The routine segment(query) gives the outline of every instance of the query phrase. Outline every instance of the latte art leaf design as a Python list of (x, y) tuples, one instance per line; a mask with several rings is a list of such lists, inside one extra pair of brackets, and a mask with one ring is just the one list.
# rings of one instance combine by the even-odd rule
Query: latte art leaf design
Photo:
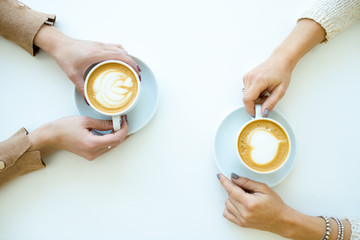
[(123, 106), (127, 104), (137, 92), (133, 90), (134, 81), (132, 77), (127, 75), (123, 73), (112, 69), (109, 69), (99, 74), (94, 83), (93, 88), (97, 102), (106, 108), (115, 109)]

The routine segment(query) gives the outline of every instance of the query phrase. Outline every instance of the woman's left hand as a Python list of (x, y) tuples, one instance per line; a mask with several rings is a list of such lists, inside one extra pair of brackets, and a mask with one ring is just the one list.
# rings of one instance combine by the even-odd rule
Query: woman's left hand
[(73, 116), (71, 117), (67, 117), (45, 124), (29, 134), (29, 138), (32, 144), (29, 151), (40, 151), (42, 157), (46, 156), (54, 151), (62, 149), (71, 152), (87, 159), (88, 160), (93, 160), (112, 149), (126, 140), (129, 129), (125, 115), (121, 117), (122, 121), (121, 129), (115, 132), (100, 136), (93, 134), (92, 130), (95, 129), (102, 131), (107, 131), (112, 129), (113, 125), (111, 120), (103, 120), (95, 119), (83, 116)]
[(284, 235), (283, 231), (286, 225), (287, 220), (292, 209), (286, 205), (278, 195), (269, 187), (266, 184), (254, 181), (247, 178), (241, 177), (233, 173), (232, 176), (232, 182), (223, 175), (218, 175), (220, 182), (228, 194), (228, 198), (225, 203), (226, 207), (223, 214), (225, 218), (242, 227), (251, 228), (272, 232), (280, 235)]

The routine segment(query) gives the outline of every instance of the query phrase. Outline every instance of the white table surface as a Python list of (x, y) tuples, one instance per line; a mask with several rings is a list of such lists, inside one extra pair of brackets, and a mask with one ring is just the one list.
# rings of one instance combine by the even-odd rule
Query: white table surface
[[(83, 39), (120, 43), (132, 54), (142, 59), (151, 67), (159, 82), (160, 102), (157, 113), (148, 125), (117, 148), (93, 162), (64, 151), (60, 151), (45, 159), (48, 168), (19, 177), (0, 189), (0, 239), (12, 240), (75, 239), (282, 239), (273, 234), (250, 229), (243, 229), (222, 218), (226, 194), (216, 179), (217, 170), (212, 154), (213, 137), (218, 124), (229, 111), (242, 104), (242, 76), (265, 59), (290, 31), (309, 1), (283, 0), (268, 1), (264, 0), (252, 1), (231, 0), (217, 1), (114, 0), (92, 1), (80, 0), (74, 1), (34, 0), (25, 2), (35, 10), (57, 14), (57, 27), (70, 36)], [(295, 165), (289, 176), (274, 189), (288, 204), (305, 213), (313, 215), (348, 216), (360, 217), (359, 170), (360, 166), (359, 119), (360, 23), (356, 23), (330, 42), (317, 47), (303, 58), (294, 71), (291, 83), (286, 95), (276, 107), (291, 123), (297, 139), (297, 153)], [(30, 131), (47, 122), (76, 113), (73, 97), (73, 85), (50, 56), (43, 51), (34, 58), (15, 44), (0, 37), (0, 110), (0, 141), (5, 140), (23, 126)]]

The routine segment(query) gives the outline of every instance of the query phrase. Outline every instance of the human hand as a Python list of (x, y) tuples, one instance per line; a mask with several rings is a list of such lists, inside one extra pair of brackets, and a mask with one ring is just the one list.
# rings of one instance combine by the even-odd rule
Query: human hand
[(292, 209), (286, 205), (276, 193), (269, 187), (266, 184), (254, 181), (247, 178), (241, 177), (233, 173), (231, 178), (232, 182), (222, 175), (218, 175), (220, 182), (228, 194), (228, 198), (225, 203), (226, 208), (223, 213), (224, 217), (236, 224), (242, 227), (258, 229), (259, 230), (269, 231), (280, 235), (285, 236), (284, 229), (286, 229), (287, 219), (291, 217), (292, 213)]
[(278, 102), (284, 95), (287, 89), (290, 82), (291, 75), (293, 68), (292, 66), (283, 56), (274, 54), (268, 59), (263, 63), (258, 66), (245, 75), (243, 79), (244, 86), (244, 90), (243, 101), (246, 108), (247, 112), (253, 116), (255, 116), (255, 112), (254, 108), (255, 104), (262, 103), (262, 113), (265, 118), (273, 109)]
[(41, 153), (42, 157), (50, 153), (55, 150), (62, 149), (76, 154), (89, 160), (93, 160), (99, 156), (109, 151), (116, 146), (120, 144), (127, 138), (128, 128), (126, 117), (122, 115), (122, 125), (120, 130), (106, 135), (100, 136), (95, 135), (92, 133), (92, 129), (96, 129), (102, 131), (111, 130), (113, 127), (111, 120), (101, 120), (80, 116), (75, 116), (73, 117), (66, 117), (61, 119), (44, 125), (29, 134), (29, 138), (32, 144), (30, 151), (39, 150)]
[(55, 52), (54, 57), (59, 66), (60, 66), (70, 79), (75, 85), (81, 95), (84, 96), (84, 76), (85, 72), (91, 65), (107, 60), (117, 60), (122, 61), (128, 64), (138, 73), (140, 78), (140, 69), (136, 62), (135, 62), (120, 44), (107, 44), (99, 42), (84, 41), (80, 40), (72, 39), (57, 51)]
[(244, 85), (244, 92), (243, 101), (248, 113), (254, 116), (255, 112), (254, 107), (255, 103), (262, 103), (262, 112), (263, 116), (267, 116), (272, 110), (285, 93), (290, 82), (291, 74), (297, 63), (303, 56), (315, 46), (324, 40), (327, 34), (321, 25), (310, 19), (301, 19), (297, 24), (293, 31), (289, 35), (274, 51), (270, 57), (263, 63), (245, 75), (243, 79)]
[[(283, 237), (297, 240), (320, 239), (324, 236), (326, 224), (322, 218), (303, 214), (290, 207), (283, 202), (279, 195), (275, 193), (272, 189), (265, 184), (241, 177), (233, 173), (231, 175), (231, 181), (221, 174), (217, 174), (222, 185), (228, 194), (228, 198), (225, 203), (226, 208), (223, 213), (224, 217), (241, 227), (250, 228), (271, 232), (279, 235)], [(350, 224), (347, 220), (343, 220), (345, 230), (344, 239), (350, 239), (351, 232), (351, 228)], [(331, 219), (330, 222), (331, 229), (334, 229), (334, 232), (338, 232), (335, 220)], [(331, 234), (330, 239), (336, 239), (336, 234)]]
[(109, 44), (98, 42), (79, 40), (71, 38), (67, 36), (54, 27), (44, 25), (36, 36), (35, 41), (36, 45), (50, 54), (75, 85), (80, 94), (84, 97), (84, 75), (87, 69), (94, 64), (107, 60), (117, 60), (122, 61), (130, 65), (139, 75), (140, 79), (141, 79), (140, 73), (141, 69), (120, 44)]

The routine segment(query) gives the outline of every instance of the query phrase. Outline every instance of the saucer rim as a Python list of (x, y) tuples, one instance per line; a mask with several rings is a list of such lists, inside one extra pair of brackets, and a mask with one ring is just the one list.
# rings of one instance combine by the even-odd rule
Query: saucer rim
[[(213, 147), (212, 154), (216, 165), (221, 174), (226, 175), (223, 170), (219, 163), (219, 162), (216, 156), (216, 141), (220, 126), (229, 115), (241, 109), (245, 108), (245, 106), (238, 106), (228, 111), (225, 115), (218, 123), (213, 136)], [(296, 140), (294, 132), (287, 119), (283, 114), (279, 112), (274, 109), (273, 111), (274, 111), (278, 114), (287, 122), (290, 127), (290, 131), (293, 135), (292, 145), (295, 146), (291, 155), (292, 155), (294, 159), (292, 161), (294, 162), (289, 166), (288, 170), (280, 180), (271, 185), (270, 185), (266, 183), (270, 188), (272, 188), (278, 185), (286, 179), (294, 167), (295, 163), (296, 151)], [(271, 174), (275, 174), (273, 173), (269, 173), (267, 174), (262, 174), (261, 175), (266, 176), (266, 175), (271, 176)], [(259, 175), (260, 175), (260, 174), (258, 173), (254, 173)]]
[(160, 96), (158, 80), (157, 80), (156, 76), (152, 70), (149, 66), (149, 65), (139, 58), (135, 56), (131, 55), (130, 55), (135, 61), (135, 62), (139, 61), (146, 66), (152, 75), (153, 77), (156, 89), (156, 100), (153, 111), (150, 115), (150, 117), (141, 125), (140, 126), (137, 131), (135, 131), (131, 133), (129, 133), (129, 135), (135, 133), (140, 130), (144, 127), (152, 120), (156, 113), (159, 105), (160, 100)]

